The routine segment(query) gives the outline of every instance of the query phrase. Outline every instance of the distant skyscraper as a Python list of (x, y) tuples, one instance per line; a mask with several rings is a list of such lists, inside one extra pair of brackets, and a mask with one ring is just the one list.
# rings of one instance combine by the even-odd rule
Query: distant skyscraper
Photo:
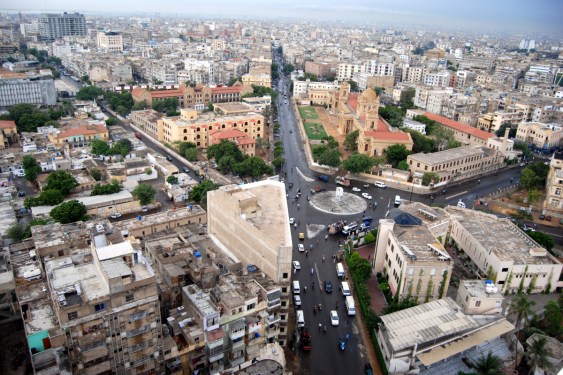
[(66, 36), (85, 36), (87, 33), (85, 19), (84, 15), (77, 13), (70, 14), (66, 13), (61, 14), (42, 14), (39, 23), (39, 29), (41, 40), (51, 41)]

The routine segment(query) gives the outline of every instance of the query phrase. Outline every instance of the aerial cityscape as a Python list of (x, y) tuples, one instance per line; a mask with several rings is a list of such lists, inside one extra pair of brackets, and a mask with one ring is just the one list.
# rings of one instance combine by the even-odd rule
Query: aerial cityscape
[(563, 3), (555, 0), (446, 2), (441, 0), (270, 1), (148, 2), (6, 0), (0, 7), (0, 242), (0, 374), (248, 375), (285, 374), (555, 375), (563, 373), (563, 49)]

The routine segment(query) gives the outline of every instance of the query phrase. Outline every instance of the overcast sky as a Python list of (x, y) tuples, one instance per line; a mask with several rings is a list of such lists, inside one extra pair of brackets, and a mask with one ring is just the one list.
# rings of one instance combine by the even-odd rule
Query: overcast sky
[(538, 31), (559, 34), (563, 33), (563, 0), (326, 0), (160, 0), (73, 0), (1, 0), (0, 8), (8, 10), (35, 11), (76, 11), (83, 12), (132, 13), (152, 15), (159, 11), (161, 15), (170, 14), (201, 16), (243, 16), (276, 18), (285, 17), (353, 22), (364, 23), (368, 21), (376, 25), (397, 23), (402, 24), (416, 24), (452, 28), (520, 32)]

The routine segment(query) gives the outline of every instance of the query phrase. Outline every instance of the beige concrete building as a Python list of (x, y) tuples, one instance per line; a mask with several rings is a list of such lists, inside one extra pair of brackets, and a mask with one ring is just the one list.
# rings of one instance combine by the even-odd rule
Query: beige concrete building
[(424, 116), (434, 121), (445, 129), (452, 131), (455, 139), (464, 144), (474, 144), (486, 146), (488, 139), (494, 137), (495, 135), (476, 128), (450, 119), (430, 112), (425, 112)]
[(390, 219), (384, 219), (380, 220), (379, 232), (375, 255), (375, 272), (381, 272), (387, 277), (389, 286), (393, 295), (397, 295), (401, 298), (413, 297), (420, 303), (442, 298), (446, 295), (453, 268), (453, 261), (441, 244), (426, 225), (422, 225), (422, 221), (413, 215), (398, 209), (392, 209), (390, 213)]
[(519, 291), (533, 293), (560, 291), (563, 286), (561, 279), (562, 264), (518, 227), (507, 219), (473, 210), (449, 206), (445, 209), (451, 214), (451, 225), (450, 240), (473, 262), (475, 271), (493, 281), (496, 287), (500, 290), (511, 293)]
[(563, 153), (559, 152), (555, 152), (552, 157), (550, 163), (550, 168), (546, 183), (546, 197), (544, 203), (544, 209), (556, 213), (563, 213)]
[(274, 181), (267, 180), (239, 186), (235, 185), (224, 186), (208, 193), (208, 222), (209, 234), (213, 236), (237, 258), (245, 264), (252, 264), (256, 265), (275, 282), (288, 285), (290, 279), (292, 255), (292, 243), (290, 229), (287, 214), (287, 205), (284, 184)]
[(248, 74), (244, 74), (241, 78), (243, 85), (253, 85), (262, 86), (270, 88), (271, 86), (271, 74), (267, 73), (246, 73)]
[(487, 284), (485, 280), (461, 280), (457, 293), (456, 301), (462, 308), (464, 313), (470, 315), (500, 315), (502, 312), (502, 304), (504, 297), (497, 287)]
[(436, 173), (440, 179), (436, 182), (447, 182), (462, 180), (498, 170), (504, 166), (504, 157), (501, 152), (490, 148), (478, 145), (471, 145), (460, 147), (428, 154), (422, 153), (412, 154), (407, 157), (407, 162), (415, 180), (421, 180), (424, 173), (431, 172)]
[(98, 32), (97, 37), (97, 44), (98, 48), (105, 50), (109, 52), (123, 52), (123, 42), (122, 35), (118, 33), (112, 32)]
[(161, 113), (152, 109), (148, 109), (144, 110), (132, 111), (130, 115), (130, 119), (133, 124), (138, 127), (142, 130), (150, 134), (158, 135), (158, 121), (164, 117), (164, 114)]
[(535, 122), (526, 122), (518, 125), (516, 137), (517, 140), (528, 144), (540, 149), (550, 150), (560, 146), (563, 140), (563, 129), (560, 125), (552, 124), (546, 124)]
[[(157, 133), (148, 133), (156, 139), (162, 142), (172, 143), (185, 141), (194, 143), (198, 147), (205, 148), (224, 139), (233, 140), (245, 154), (253, 156), (257, 137), (264, 138), (266, 124), (264, 118), (261, 114), (250, 112), (238, 115), (233, 115), (221, 116), (214, 113), (203, 113), (199, 114), (194, 110), (190, 110), (182, 109), (180, 117), (164, 117), (157, 121)], [(239, 104), (235, 106), (238, 108), (243, 104)], [(225, 110), (230, 110), (225, 107)]]
[(331, 65), (325, 62), (306, 61), (305, 63), (305, 67), (304, 71), (307, 73), (313, 74), (317, 76), (318, 77), (325, 77), (329, 75), (331, 70)]

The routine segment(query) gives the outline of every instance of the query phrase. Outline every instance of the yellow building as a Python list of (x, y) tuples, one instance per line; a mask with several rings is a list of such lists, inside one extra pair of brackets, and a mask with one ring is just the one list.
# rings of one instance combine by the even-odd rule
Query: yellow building
[(87, 144), (96, 139), (107, 141), (109, 138), (109, 133), (107, 127), (103, 125), (93, 125), (89, 124), (70, 128), (56, 133), (49, 133), (49, 139), (57, 148), (65, 144), (76, 145), (80, 145)]
[(379, 98), (373, 89), (369, 88), (360, 94), (350, 93), (349, 83), (343, 82), (339, 91), (332, 92), (329, 107), (338, 114), (338, 131), (342, 134), (347, 134), (359, 129), (358, 146), (358, 152), (371, 156), (383, 156), (388, 147), (395, 144), (404, 144), (408, 150), (412, 150), (413, 142), (410, 133), (405, 133), (398, 129), (392, 127), (383, 119), (378, 116), (379, 102)]
[(14, 142), (17, 137), (17, 129), (16, 125), (14, 121), (0, 121), (0, 149), (3, 149), (9, 146), (9, 144)]
[(270, 88), (271, 86), (271, 75), (266, 73), (247, 73), (242, 76), (242, 81), (243, 85), (255, 85), (262, 86)]
[(192, 142), (198, 147), (207, 147), (212, 144), (217, 143), (217, 140), (228, 139), (237, 143), (243, 152), (248, 155), (253, 156), (256, 138), (264, 138), (265, 132), (265, 122), (263, 116), (254, 112), (250, 112), (238, 115), (220, 116), (211, 112), (198, 114), (195, 110), (182, 109), (179, 117), (162, 118), (157, 121), (157, 133), (150, 134), (161, 142), (166, 142), (171, 144), (175, 142)]

